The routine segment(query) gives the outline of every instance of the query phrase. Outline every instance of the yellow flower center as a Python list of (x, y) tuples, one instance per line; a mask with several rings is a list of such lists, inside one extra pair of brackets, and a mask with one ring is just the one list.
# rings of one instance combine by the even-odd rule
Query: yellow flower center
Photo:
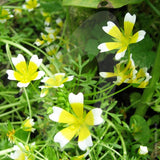
[(36, 64), (34, 62), (30, 62), (28, 67), (27, 68), (26, 62), (21, 62), (19, 63), (15, 66), (17, 70), (17, 71), (14, 72), (14, 76), (16, 79), (17, 80), (23, 83), (28, 83), (32, 80), (36, 79), (36, 78), (38, 74), (38, 72), (36, 72), (37, 68), (38, 68)]

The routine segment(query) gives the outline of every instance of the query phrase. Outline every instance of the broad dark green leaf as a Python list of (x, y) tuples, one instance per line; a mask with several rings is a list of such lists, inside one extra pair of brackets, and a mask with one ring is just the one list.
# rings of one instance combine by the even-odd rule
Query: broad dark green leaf
[(63, 0), (63, 5), (68, 6), (76, 6), (80, 7), (95, 8), (107, 7), (108, 8), (119, 8), (125, 5), (131, 4), (135, 4), (140, 3), (144, 0), (75, 0), (77, 1), (73, 0)]
[(134, 137), (134, 139), (142, 144), (147, 144), (148, 140), (149, 142), (150, 136), (150, 130), (148, 125), (144, 118), (138, 115), (133, 115), (130, 120), (130, 126), (132, 130), (132, 134)]
[(93, 8), (97, 8), (100, 1), (101, 0), (63, 0), (63, 5), (68, 6), (75, 6), (84, 7)]

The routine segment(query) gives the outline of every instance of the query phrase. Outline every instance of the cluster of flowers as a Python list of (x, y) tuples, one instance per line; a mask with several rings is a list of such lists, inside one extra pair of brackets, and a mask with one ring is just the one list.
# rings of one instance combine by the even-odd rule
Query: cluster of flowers
[[(116, 60), (120, 60), (125, 54), (129, 45), (129, 44), (136, 43), (144, 39), (145, 33), (143, 30), (139, 31), (133, 35), (132, 36), (132, 32), (136, 19), (136, 15), (131, 16), (129, 12), (125, 15), (124, 22), (124, 30), (122, 33), (118, 28), (113, 22), (109, 21), (107, 22), (107, 26), (103, 26), (102, 28), (105, 32), (113, 37), (115, 42), (109, 42), (103, 43), (98, 46), (98, 49), (100, 49), (100, 52), (104, 52), (116, 49), (118, 49), (117, 54), (116, 52), (115, 58)], [(117, 79), (114, 83), (117, 85), (121, 85), (123, 83), (130, 83), (139, 88), (145, 88), (148, 84), (151, 77), (147, 72), (147, 68), (142, 68), (138, 71), (137, 72), (135, 64), (132, 58), (132, 54), (130, 53), (129, 59), (125, 61), (126, 60), (122, 60), (118, 63), (114, 69), (114, 73), (108, 72), (100, 72), (100, 76), (104, 78), (117, 77)]]
[[(75, 114), (72, 114), (59, 107), (55, 106), (53, 108), (53, 113), (49, 115), (49, 118), (55, 122), (64, 123), (68, 124), (68, 127), (59, 132), (55, 135), (54, 140), (55, 142), (59, 142), (61, 147), (64, 147), (75, 135), (79, 135), (78, 142), (78, 146), (79, 146), (81, 150), (86, 150), (86, 148), (93, 145), (91, 137), (91, 134), (88, 128), (89, 126), (101, 124), (103, 121), (102, 117), (101, 119), (102, 110), (98, 108), (92, 109), (85, 117), (83, 111), (84, 103), (83, 105), (84, 98), (83, 94), (79, 93), (76, 95), (70, 92), (69, 97), (69, 102), (71, 106), (74, 113)], [(24, 55), (19, 54), (16, 58), (12, 58), (12, 61), (14, 65), (16, 70), (7, 70), (8, 78), (8, 79), (13, 80), (15, 80), (19, 81), (17, 84), (18, 87), (27, 87), (32, 80), (37, 80), (43, 77), (45, 73), (42, 71), (37, 71), (38, 68), (42, 62), (42, 59), (38, 59), (37, 55), (32, 56), (28, 65), (27, 64), (23, 56)], [(73, 76), (69, 76), (65, 78), (65, 73), (58, 73), (54, 75), (52, 76), (54, 77), (44, 77), (41, 82), (45, 83), (45, 85), (39, 87), (43, 90), (45, 88), (54, 88), (63, 87), (65, 82), (73, 80)], [(33, 120), (28, 117), (23, 124), (22, 127), (25, 131), (32, 131), (32, 133), (35, 129), (33, 127), (34, 123)], [(11, 132), (9, 136), (8, 137), (13, 140), (12, 135), (15, 132)], [(44, 93), (42, 91), (41, 96), (44, 96)], [(20, 152), (16, 150), (16, 152), (18, 152), (19, 153)], [(10, 157), (14, 157), (13, 155)], [(21, 154), (18, 155), (21, 156)]]
[[(37, 0), (27, 0), (24, 2), (26, 3), (22, 5), (22, 8), (28, 10), (29, 12), (40, 6), (40, 5)], [(0, 23), (4, 23), (9, 19), (13, 17), (13, 15), (11, 14), (9, 9), (7, 9), (1, 8), (0, 13)], [(15, 10), (14, 8), (15, 15), (21, 15), (22, 13), (22, 9), (20, 8), (16, 8)]]
[[(93, 144), (89, 128), (90, 126), (102, 124), (104, 121), (102, 117), (102, 109), (98, 108), (91, 109), (86, 115), (84, 112), (84, 96), (81, 92), (77, 94), (71, 93), (69, 94), (68, 98), (73, 114), (57, 106), (53, 106), (52, 111), (53, 112), (49, 115), (49, 119), (56, 122), (67, 124), (67, 127), (58, 132), (54, 137), (54, 141), (60, 143), (60, 147), (64, 147), (73, 137), (78, 136), (78, 145), (81, 150), (85, 151), (87, 148), (92, 146)], [(70, 76), (66, 77), (64, 73), (57, 73), (50, 77), (42, 77), (45, 75), (45, 71), (37, 71), (40, 66), (42, 62), (42, 59), (39, 59), (37, 55), (32, 56), (29, 63), (27, 64), (23, 55), (19, 54), (16, 58), (12, 58), (12, 61), (15, 67), (15, 70), (7, 70), (8, 79), (18, 81), (17, 86), (21, 88), (29, 85), (31, 81), (38, 80), (42, 78), (41, 82), (45, 84), (39, 87), (42, 89), (40, 97), (44, 97), (48, 92), (48, 88), (53, 88), (64, 87), (64, 83), (68, 81), (72, 81), (74, 77)], [(98, 47), (102, 52), (117, 48), (119, 49), (116, 55), (116, 61), (123, 57), (126, 51), (129, 44), (138, 42), (144, 38), (145, 32), (141, 30), (132, 36), (132, 30), (136, 19), (135, 15), (131, 16), (128, 12), (125, 17), (124, 24), (124, 33), (121, 33), (117, 27), (114, 23), (109, 21), (107, 26), (103, 27), (104, 31), (113, 36), (116, 40), (116, 42), (112, 42), (100, 44)], [(117, 81), (115, 82), (118, 86), (123, 83), (132, 83), (136, 84), (140, 88), (144, 88), (148, 83), (151, 77), (147, 72), (145, 67), (137, 71), (132, 57), (131, 53), (128, 61), (122, 61), (116, 65), (115, 73), (105, 72), (101, 72), (100, 75), (105, 78), (110, 77), (117, 76)], [(35, 144), (29, 145), (28, 144), (24, 146), (20, 141), (14, 148), (15, 152), (9, 156), (13, 159), (33, 159), (31, 154)], [(22, 130), (29, 132), (34, 132), (35, 128), (33, 128), (34, 123), (32, 119), (28, 117), (22, 125)], [(15, 131), (11, 131), (8, 135), (10, 141), (14, 141), (13, 135)], [(47, 28), (49, 34), (54, 31), (50, 28)], [(36, 7), (38, 6), (37, 1), (32, 1)], [(26, 2), (29, 6), (29, 0), (26, 0)], [(143, 150), (138, 152), (144, 154)], [(46, 37), (42, 33), (42, 37)], [(30, 153), (28, 156), (28, 151)], [(146, 154), (146, 147), (145, 152)]]

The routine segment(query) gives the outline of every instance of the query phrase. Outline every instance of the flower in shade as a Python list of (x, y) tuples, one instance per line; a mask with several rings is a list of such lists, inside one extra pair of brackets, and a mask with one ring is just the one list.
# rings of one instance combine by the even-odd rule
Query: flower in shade
[(24, 55), (18, 54), (19, 55), (15, 58), (12, 58), (12, 61), (16, 69), (15, 71), (13, 70), (7, 70), (6, 72), (8, 75), (8, 79), (11, 80), (15, 80), (19, 81), (17, 85), (19, 87), (27, 87), (32, 80), (37, 80), (41, 78), (45, 73), (42, 71), (37, 71), (38, 68), (42, 62), (42, 59), (38, 59), (37, 55), (33, 55), (30, 60), (29, 64), (27, 65), (25, 60), (23, 56)]
[(135, 78), (135, 74), (138, 72), (135, 70), (135, 65), (133, 59), (132, 60), (132, 55), (131, 53), (130, 58), (126, 66), (126, 61), (122, 61), (116, 65), (115, 70), (114, 68), (114, 73), (110, 72), (100, 72), (100, 76), (104, 78), (118, 77), (117, 78), (117, 79), (114, 83), (117, 85), (121, 85), (123, 83), (128, 83), (133, 79)]
[(61, 87), (60, 88), (64, 87), (64, 84), (65, 82), (73, 80), (73, 77), (75, 76), (71, 76), (65, 77), (65, 73), (57, 73), (52, 77), (45, 77), (40, 81), (46, 84), (43, 86), (38, 87), (42, 89), (41, 94), (40, 96), (43, 97), (46, 95), (48, 88), (57, 88)]
[(0, 23), (4, 23), (8, 20), (6, 19), (9, 19), (13, 17), (13, 15), (11, 15), (10, 11), (7, 9), (0, 9)]
[(139, 154), (142, 155), (146, 155), (148, 153), (148, 149), (147, 146), (140, 146), (139, 150), (138, 151)]
[(133, 17), (130, 13), (128, 13), (125, 15), (124, 22), (124, 30), (122, 33), (119, 29), (113, 22), (109, 21), (107, 22), (107, 26), (103, 26), (102, 28), (105, 32), (113, 37), (113, 40), (116, 42), (109, 42), (103, 43), (98, 46), (98, 49), (100, 49), (100, 52), (104, 52), (116, 49), (118, 49), (118, 50), (115, 56), (115, 59), (118, 60), (125, 55), (125, 53), (129, 45), (133, 43), (136, 43), (144, 39), (145, 33), (145, 31), (141, 30), (137, 32), (133, 35), (132, 32), (136, 19), (136, 15), (134, 13)]
[[(114, 73), (110, 72), (101, 72), (99, 73), (101, 77), (106, 78), (117, 77), (117, 80), (113, 82), (117, 85), (121, 85), (123, 83), (129, 83), (136, 87), (141, 88), (145, 88), (148, 84), (151, 77), (147, 72), (147, 68), (141, 68), (138, 72), (136, 69), (134, 62), (132, 58), (132, 53), (128, 62), (127, 61), (122, 61), (116, 65), (115, 70), (114, 68)], [(127, 64), (125, 63), (127, 62)]]
[(90, 111), (86, 114), (84, 114), (83, 107), (84, 107), (83, 100), (84, 102), (84, 97), (82, 93), (79, 93), (76, 95), (72, 93), (70, 93), (69, 96), (69, 102), (71, 106), (74, 113), (75, 114), (72, 114), (65, 110), (61, 108), (54, 106), (53, 109), (53, 113), (49, 115), (49, 118), (53, 121), (61, 123), (67, 124), (68, 126), (60, 131), (54, 136), (54, 140), (55, 142), (59, 142), (61, 147), (64, 147), (74, 136), (78, 136), (78, 145), (80, 149), (84, 151), (85, 150), (89, 147), (93, 145), (93, 144), (90, 131), (89, 130), (89, 126), (98, 125), (102, 123), (104, 121), (101, 116), (102, 112), (103, 111), (99, 108), (95, 108)]
[(35, 145), (35, 143), (33, 143), (29, 145), (24, 146), (20, 141), (16, 146), (15, 144), (13, 148), (14, 152), (12, 153), (11, 153), (9, 157), (12, 159), (17, 160), (33, 160), (35, 159), (32, 153), (33, 152), (33, 148)]
[(40, 5), (37, 0), (25, 0), (26, 3), (22, 6), (23, 8), (28, 10), (29, 12), (38, 7), (39, 5), (40, 7)]
[(28, 116), (27, 118), (22, 124), (22, 129), (25, 131), (34, 132), (35, 130), (35, 128), (33, 128), (34, 124), (35, 124), (33, 119), (30, 119)]
[(139, 88), (144, 88), (149, 84), (149, 80), (153, 77), (152, 76), (151, 77), (147, 71), (147, 68), (145, 67), (146, 68), (141, 68), (136, 75), (136, 77), (130, 82), (136, 85), (134, 86), (137, 86)]

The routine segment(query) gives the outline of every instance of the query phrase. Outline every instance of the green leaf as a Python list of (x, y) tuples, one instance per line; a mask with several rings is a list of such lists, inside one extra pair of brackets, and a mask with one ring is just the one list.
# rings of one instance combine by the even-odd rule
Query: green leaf
[(103, 2), (102, 0), (98, 7), (102, 7), (113, 8), (119, 8), (126, 5), (131, 4), (135, 4), (140, 3), (144, 0), (104, 0)]
[(21, 129), (19, 130), (15, 133), (15, 136), (25, 142), (27, 139), (29, 132), (24, 131)]
[(46, 147), (44, 151), (45, 155), (48, 159), (49, 160), (56, 160), (57, 158), (57, 157), (56, 153), (54, 149), (50, 147)]
[(149, 36), (145, 36), (145, 38), (141, 41), (135, 44), (130, 45), (130, 52), (132, 53), (134, 62), (135, 62), (136, 66), (139, 66), (141, 68), (145, 67), (150, 68), (154, 63), (155, 58), (156, 54), (152, 50), (154, 44), (152, 40)]
[(85, 51), (86, 51), (89, 58), (89, 59), (93, 59), (99, 52), (99, 50), (97, 48), (98, 44), (97, 40), (93, 39), (89, 39), (87, 42), (85, 47)]
[(77, 6), (82, 7), (93, 8), (97, 8), (100, 1), (101, 0), (63, 0), (63, 5), (68, 6)]
[(132, 133), (134, 137), (134, 139), (142, 144), (145, 144), (149, 141), (150, 137), (150, 130), (147, 123), (144, 118), (138, 115), (133, 115), (130, 120), (130, 126), (132, 130)]
[(104, 7), (111, 8), (119, 8), (125, 5), (131, 4), (135, 4), (140, 3), (144, 0), (75, 0), (77, 1), (73, 0), (63, 0), (63, 5), (68, 6), (76, 6), (80, 7), (95, 8), (100, 8)]

